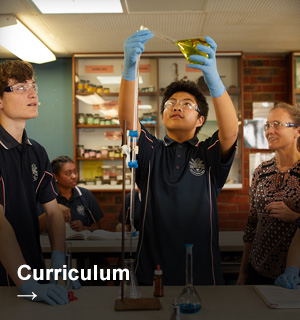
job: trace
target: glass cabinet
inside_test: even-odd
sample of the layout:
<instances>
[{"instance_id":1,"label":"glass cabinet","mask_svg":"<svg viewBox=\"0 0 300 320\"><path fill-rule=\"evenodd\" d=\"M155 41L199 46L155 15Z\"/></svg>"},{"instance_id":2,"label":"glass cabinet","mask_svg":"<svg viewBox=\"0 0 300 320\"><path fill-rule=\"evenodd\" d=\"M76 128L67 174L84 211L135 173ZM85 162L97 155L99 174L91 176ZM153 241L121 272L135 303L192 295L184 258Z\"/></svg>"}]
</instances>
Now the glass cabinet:
<instances>
[{"instance_id":1,"label":"glass cabinet","mask_svg":"<svg viewBox=\"0 0 300 320\"><path fill-rule=\"evenodd\" d=\"M79 175L80 183L84 183L90 190L121 190L120 168L122 164L121 143L121 133L117 115L117 109L123 59L123 54L73 54L73 124L74 158L79 169ZM211 98L206 90L201 71L187 68L188 63L181 54L144 53L140 61L139 72L139 119L150 132L162 139L166 133L165 128L161 121L160 106L163 89L172 81L186 79L198 82L207 98L210 110L207 121L199 134L199 140L205 139L218 129ZM242 76L242 53L223 53L217 55L218 70L223 82L233 101L238 115L239 123L243 123L243 112L241 74ZM243 172L242 168L243 160L243 132L240 124L237 152L225 188L242 188ZM125 182L130 183L130 175L128 171L128 177Z\"/></svg>"}]
</instances>

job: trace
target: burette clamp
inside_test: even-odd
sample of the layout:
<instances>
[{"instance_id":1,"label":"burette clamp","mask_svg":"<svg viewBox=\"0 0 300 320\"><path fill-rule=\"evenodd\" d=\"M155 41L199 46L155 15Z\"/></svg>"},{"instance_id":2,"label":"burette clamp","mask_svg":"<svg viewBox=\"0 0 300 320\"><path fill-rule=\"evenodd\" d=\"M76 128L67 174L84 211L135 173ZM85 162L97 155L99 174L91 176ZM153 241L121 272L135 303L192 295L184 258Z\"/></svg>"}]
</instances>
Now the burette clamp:
<instances>
[{"instance_id":1,"label":"burette clamp","mask_svg":"<svg viewBox=\"0 0 300 320\"><path fill-rule=\"evenodd\" d=\"M129 161L128 163L128 167L131 168L138 168L138 164L137 160L133 161Z\"/></svg>"},{"instance_id":2,"label":"burette clamp","mask_svg":"<svg viewBox=\"0 0 300 320\"><path fill-rule=\"evenodd\" d=\"M124 154L129 155L131 150L130 151L130 147L127 145L122 145L121 148L123 156Z\"/></svg>"},{"instance_id":3,"label":"burette clamp","mask_svg":"<svg viewBox=\"0 0 300 320\"><path fill-rule=\"evenodd\" d=\"M129 130L129 136L133 138L134 137L138 138L138 131L136 130Z\"/></svg>"},{"instance_id":4,"label":"burette clamp","mask_svg":"<svg viewBox=\"0 0 300 320\"><path fill-rule=\"evenodd\" d=\"M138 154L139 149L137 145L134 146L134 148L131 148L129 144L122 145L122 147L121 148L123 156L125 154L127 155L126 159L126 163L129 168L138 168L138 164L137 160L132 161L132 152L135 152L133 153ZM128 130L127 132L127 136L130 137L131 137L131 142L134 138L135 139L137 140L138 136L138 131L136 130ZM128 138L127 141L129 140Z\"/></svg>"}]
</instances>

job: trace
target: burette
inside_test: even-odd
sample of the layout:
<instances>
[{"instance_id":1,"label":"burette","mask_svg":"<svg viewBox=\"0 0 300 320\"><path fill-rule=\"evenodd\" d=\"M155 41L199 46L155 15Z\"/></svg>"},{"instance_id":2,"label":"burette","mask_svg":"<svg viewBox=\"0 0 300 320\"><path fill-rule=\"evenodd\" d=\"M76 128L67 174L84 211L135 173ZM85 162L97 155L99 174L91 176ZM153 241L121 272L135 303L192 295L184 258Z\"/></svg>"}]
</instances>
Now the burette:
<instances>
[{"instance_id":1,"label":"burette","mask_svg":"<svg viewBox=\"0 0 300 320\"><path fill-rule=\"evenodd\" d=\"M127 165L131 171L131 176L130 199L130 210L129 214L130 218L130 225L131 229L130 236L130 256L132 256L132 241L136 234L136 230L134 225L135 203L135 190L136 170L138 167L138 162L136 156L138 153L138 147L137 143L138 139L137 123L138 119L138 105L139 83L139 66L141 54L137 56L135 67L135 75L134 98L134 104L133 121L132 130L127 130L126 134L127 136L127 144L122 146L122 153L127 155L126 160ZM154 35L173 44L176 44L176 41L160 33L154 32ZM140 25L140 30L147 30L148 28Z\"/></svg>"},{"instance_id":2,"label":"burette","mask_svg":"<svg viewBox=\"0 0 300 320\"><path fill-rule=\"evenodd\" d=\"M130 209L129 213L131 230L130 235L130 256L132 256L132 241L136 234L136 230L134 225L135 203L135 188L136 170L138 167L138 162L136 156L138 153L138 147L137 143L138 139L137 123L138 119L138 103L139 81L139 70L140 54L139 54L136 61L135 68L135 75L134 98L134 104L133 121L132 130L127 130L127 145L122 145L122 152L127 155L126 159L127 165L131 171L131 176L130 199Z\"/></svg>"}]
</instances>

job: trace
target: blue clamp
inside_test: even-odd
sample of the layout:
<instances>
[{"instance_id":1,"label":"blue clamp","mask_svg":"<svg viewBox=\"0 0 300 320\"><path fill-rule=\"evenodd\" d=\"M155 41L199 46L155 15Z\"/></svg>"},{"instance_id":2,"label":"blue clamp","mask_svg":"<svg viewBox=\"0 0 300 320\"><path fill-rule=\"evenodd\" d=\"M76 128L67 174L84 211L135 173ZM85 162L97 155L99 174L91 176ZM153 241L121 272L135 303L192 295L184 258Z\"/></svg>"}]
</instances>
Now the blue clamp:
<instances>
[{"instance_id":1,"label":"blue clamp","mask_svg":"<svg viewBox=\"0 0 300 320\"><path fill-rule=\"evenodd\" d=\"M136 237L137 236L137 232L135 231L132 232L132 237Z\"/></svg>"},{"instance_id":2,"label":"blue clamp","mask_svg":"<svg viewBox=\"0 0 300 320\"><path fill-rule=\"evenodd\" d=\"M138 138L138 131L136 130L130 130L129 133L130 138L131 137L135 137Z\"/></svg>"},{"instance_id":3,"label":"blue clamp","mask_svg":"<svg viewBox=\"0 0 300 320\"><path fill-rule=\"evenodd\" d=\"M128 163L128 167L131 168L138 168L138 164L137 160L133 161L129 161Z\"/></svg>"}]
</instances>

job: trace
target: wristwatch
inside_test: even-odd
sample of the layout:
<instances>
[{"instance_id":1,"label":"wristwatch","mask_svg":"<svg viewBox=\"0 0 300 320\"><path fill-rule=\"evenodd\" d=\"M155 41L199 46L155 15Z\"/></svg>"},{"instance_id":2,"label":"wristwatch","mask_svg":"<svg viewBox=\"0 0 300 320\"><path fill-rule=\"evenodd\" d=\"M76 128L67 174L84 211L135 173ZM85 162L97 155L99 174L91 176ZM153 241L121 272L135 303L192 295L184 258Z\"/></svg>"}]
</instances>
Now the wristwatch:
<instances>
[{"instance_id":1,"label":"wristwatch","mask_svg":"<svg viewBox=\"0 0 300 320\"><path fill-rule=\"evenodd\" d=\"M295 221L298 228L300 228L300 215Z\"/></svg>"}]
</instances>

